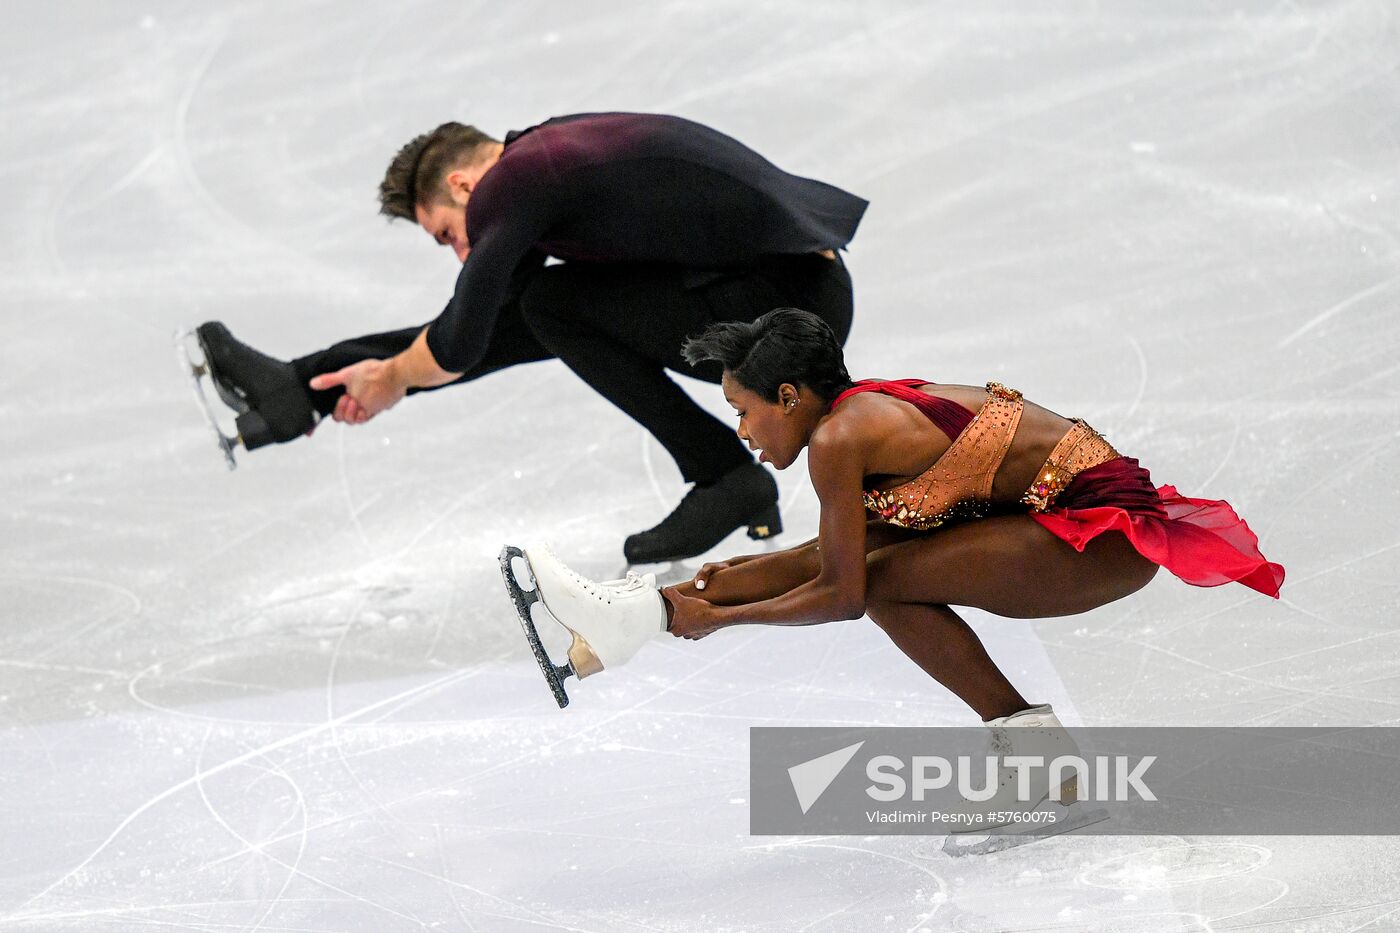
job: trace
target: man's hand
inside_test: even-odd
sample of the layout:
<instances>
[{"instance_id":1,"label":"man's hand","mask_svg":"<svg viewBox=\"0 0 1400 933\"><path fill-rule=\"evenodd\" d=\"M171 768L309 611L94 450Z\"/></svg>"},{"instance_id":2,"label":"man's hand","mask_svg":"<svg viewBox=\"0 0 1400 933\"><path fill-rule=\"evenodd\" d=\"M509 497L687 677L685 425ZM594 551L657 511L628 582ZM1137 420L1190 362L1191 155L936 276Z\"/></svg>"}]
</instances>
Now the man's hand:
<instances>
[{"instance_id":1,"label":"man's hand","mask_svg":"<svg viewBox=\"0 0 1400 933\"><path fill-rule=\"evenodd\" d=\"M399 376L393 360L365 360L346 367L336 372L319 375L310 380L311 389L322 390L342 385L346 391L338 401L332 416L335 421L350 424L362 424L396 404L406 395L407 386Z\"/></svg>"},{"instance_id":2,"label":"man's hand","mask_svg":"<svg viewBox=\"0 0 1400 933\"><path fill-rule=\"evenodd\" d=\"M336 372L319 375L310 380L310 387L318 391L342 385L346 391L338 401L332 415L334 421L351 424L362 424L401 401L410 387L436 387L458 379L463 374L449 372L438 366L427 344L427 328L423 328L411 346L400 354L387 360L366 360L346 367Z\"/></svg>"}]
</instances>

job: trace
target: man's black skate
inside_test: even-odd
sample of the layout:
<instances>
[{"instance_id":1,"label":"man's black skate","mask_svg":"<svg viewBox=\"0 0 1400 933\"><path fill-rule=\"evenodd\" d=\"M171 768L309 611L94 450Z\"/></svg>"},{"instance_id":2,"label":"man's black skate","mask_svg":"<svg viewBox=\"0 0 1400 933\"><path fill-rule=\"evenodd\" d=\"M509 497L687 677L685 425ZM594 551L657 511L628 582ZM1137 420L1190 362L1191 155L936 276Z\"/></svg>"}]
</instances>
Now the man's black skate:
<instances>
[{"instance_id":1,"label":"man's black skate","mask_svg":"<svg viewBox=\"0 0 1400 933\"><path fill-rule=\"evenodd\" d=\"M715 546L736 528L747 525L749 538L758 540L770 538L782 532L776 483L766 469L756 463L749 463L734 469L709 486L694 486L670 515L654 528L629 536L624 543L624 554L629 564L655 563L680 560L696 556Z\"/></svg>"},{"instance_id":2,"label":"man's black skate","mask_svg":"<svg viewBox=\"0 0 1400 933\"><path fill-rule=\"evenodd\" d=\"M272 443L285 443L306 434L317 422L317 414L311 403L307 388L303 386L292 365L266 355L236 340L220 321L202 323L194 333L204 357L204 369L222 400L237 413L236 422L240 441L249 452Z\"/></svg>"}]
</instances>

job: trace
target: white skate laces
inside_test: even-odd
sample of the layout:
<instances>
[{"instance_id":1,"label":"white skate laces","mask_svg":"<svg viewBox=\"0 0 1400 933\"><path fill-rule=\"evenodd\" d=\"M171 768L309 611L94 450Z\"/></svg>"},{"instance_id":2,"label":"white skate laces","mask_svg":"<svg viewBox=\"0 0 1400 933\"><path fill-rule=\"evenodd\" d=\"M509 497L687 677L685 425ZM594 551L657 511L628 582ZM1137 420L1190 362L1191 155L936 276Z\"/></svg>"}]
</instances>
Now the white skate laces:
<instances>
[{"instance_id":1,"label":"white skate laces","mask_svg":"<svg viewBox=\"0 0 1400 933\"><path fill-rule=\"evenodd\" d=\"M624 578L594 583L585 578L579 577L586 585L596 590L601 598L607 600L613 595L622 596L643 589L657 589L655 573L640 573L629 570Z\"/></svg>"}]
</instances>

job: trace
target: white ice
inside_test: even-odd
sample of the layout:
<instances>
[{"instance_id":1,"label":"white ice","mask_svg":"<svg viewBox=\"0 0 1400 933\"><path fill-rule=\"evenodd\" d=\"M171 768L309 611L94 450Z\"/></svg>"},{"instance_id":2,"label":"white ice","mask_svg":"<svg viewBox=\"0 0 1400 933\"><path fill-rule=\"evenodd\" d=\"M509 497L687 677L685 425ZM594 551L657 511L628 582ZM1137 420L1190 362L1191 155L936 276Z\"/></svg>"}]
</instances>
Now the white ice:
<instances>
[{"instance_id":1,"label":"white ice","mask_svg":"<svg viewBox=\"0 0 1400 933\"><path fill-rule=\"evenodd\" d=\"M975 717L905 660L869 622L723 632L700 643L659 640L627 667L574 686L575 705L559 712L526 651L493 561L502 543L543 533L584 573L615 574L623 535L659 520L683 489L660 447L554 362L406 402L376 421L252 455L226 474L171 360L171 331L216 317L266 351L290 357L349 335L428 321L449 295L456 262L412 227L376 217L375 188L391 154L411 136L453 117L499 133L563 113L616 108L681 113L732 133L788 169L839 184L873 201L849 255L859 301L849 357L856 375L1009 382L1048 407L1087 418L1166 483L1235 504L1290 575L1280 603L1236 587L1199 591L1164 575L1135 597L1077 618L1027 622L969 615L1023 693L1082 724L1365 725L1399 721L1400 229L1400 34L1394 2L710 3L17 3L7 5L0 40L0 427L0 928L22 930L824 930L1379 931L1400 928L1400 840L1381 837L1107 837L1054 839L983 859L946 860L932 838L754 838L747 833L748 727L779 724L968 725ZM814 498L799 467L781 475L789 543L815 528ZM715 387L689 384L707 407L728 412Z\"/></svg>"}]
</instances>

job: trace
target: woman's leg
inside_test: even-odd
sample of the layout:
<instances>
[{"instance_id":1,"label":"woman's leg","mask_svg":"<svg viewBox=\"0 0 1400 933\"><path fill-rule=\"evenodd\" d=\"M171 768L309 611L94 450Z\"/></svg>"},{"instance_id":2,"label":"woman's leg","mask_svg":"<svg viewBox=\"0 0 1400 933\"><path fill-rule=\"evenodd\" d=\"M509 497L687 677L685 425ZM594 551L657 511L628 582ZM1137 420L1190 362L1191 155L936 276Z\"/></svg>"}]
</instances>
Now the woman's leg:
<instances>
[{"instance_id":1,"label":"woman's leg","mask_svg":"<svg viewBox=\"0 0 1400 933\"><path fill-rule=\"evenodd\" d=\"M972 521L880 549L868 557L867 603L911 603L976 607L1009 618L1035 618L1065 616L1084 612L1133 593L1150 581L1159 567L1139 554L1125 536L1114 531L1098 536L1081 553L1026 515L1008 515Z\"/></svg>"},{"instance_id":2,"label":"woman's leg","mask_svg":"<svg viewBox=\"0 0 1400 933\"><path fill-rule=\"evenodd\" d=\"M1081 554L1026 516L1006 516L971 522L877 550L868 556L867 613L907 656L976 711L984 720L1017 712L1030 706L989 657L976 634L948 605L970 606L1017 619L1078 614L1135 592L1152 578L1158 567L1137 553L1123 535L1111 532L1092 540Z\"/></svg>"},{"instance_id":3,"label":"woman's leg","mask_svg":"<svg viewBox=\"0 0 1400 933\"><path fill-rule=\"evenodd\" d=\"M946 605L892 603L867 603L867 613L901 650L923 670L966 703L984 720L1006 715L1026 709L1030 706L990 658L980 640L967 623Z\"/></svg>"}]
</instances>

